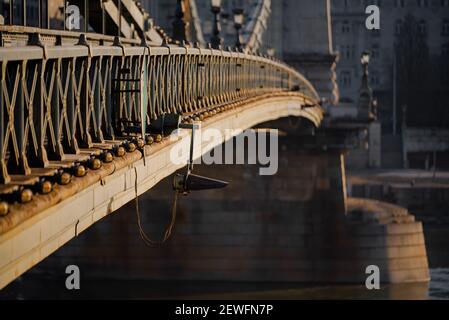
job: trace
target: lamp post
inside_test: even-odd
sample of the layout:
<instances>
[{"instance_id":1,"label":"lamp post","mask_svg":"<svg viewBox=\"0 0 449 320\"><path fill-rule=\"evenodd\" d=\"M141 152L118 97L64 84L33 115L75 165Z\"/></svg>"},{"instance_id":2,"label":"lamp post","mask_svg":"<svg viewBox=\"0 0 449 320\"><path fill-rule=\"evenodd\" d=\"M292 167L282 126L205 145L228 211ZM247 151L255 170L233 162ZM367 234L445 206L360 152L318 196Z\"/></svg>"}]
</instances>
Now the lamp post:
<instances>
[{"instance_id":1,"label":"lamp post","mask_svg":"<svg viewBox=\"0 0 449 320\"><path fill-rule=\"evenodd\" d=\"M398 126L397 119L397 91L398 93L397 86L397 53L397 49L395 45L393 56L394 54L393 67L393 118L392 116L393 123L392 128L393 126L393 135L397 136L397 124Z\"/></svg>"},{"instance_id":2,"label":"lamp post","mask_svg":"<svg viewBox=\"0 0 449 320\"><path fill-rule=\"evenodd\" d=\"M369 70L370 54L368 51L364 51L361 56L361 62L363 70L362 83L362 88L367 88L369 87L368 82Z\"/></svg>"},{"instance_id":3,"label":"lamp post","mask_svg":"<svg viewBox=\"0 0 449 320\"><path fill-rule=\"evenodd\" d=\"M117 11L118 17L118 38L119 40L121 36L122 26L122 14L121 1L119 0L118 3L118 13Z\"/></svg>"},{"instance_id":4,"label":"lamp post","mask_svg":"<svg viewBox=\"0 0 449 320\"><path fill-rule=\"evenodd\" d=\"M239 8L235 8L233 11L234 17L234 27L236 31L236 41L235 45L236 49L241 50L242 46L242 41L240 31L243 25L244 20L244 16L243 13L244 13L243 9Z\"/></svg>"},{"instance_id":5,"label":"lamp post","mask_svg":"<svg viewBox=\"0 0 449 320\"><path fill-rule=\"evenodd\" d=\"M173 28L173 39L182 43L187 40L186 34L186 30L187 24L184 20L185 11L185 7L184 0L177 0L177 4L176 8L175 19L172 24Z\"/></svg>"},{"instance_id":6,"label":"lamp post","mask_svg":"<svg viewBox=\"0 0 449 320\"><path fill-rule=\"evenodd\" d=\"M363 69L362 82L361 87L359 91L358 110L358 117L362 119L368 119L373 117L373 100L374 102L372 90L369 86L369 72L370 54L368 51L364 51L361 56L361 64Z\"/></svg>"},{"instance_id":7,"label":"lamp post","mask_svg":"<svg viewBox=\"0 0 449 320\"><path fill-rule=\"evenodd\" d=\"M219 16L221 12L221 0L211 0L211 10L214 16L214 24L213 33L211 38L211 42L212 48L216 49L220 48L223 42L223 41L220 36L221 31L220 18Z\"/></svg>"}]
</instances>

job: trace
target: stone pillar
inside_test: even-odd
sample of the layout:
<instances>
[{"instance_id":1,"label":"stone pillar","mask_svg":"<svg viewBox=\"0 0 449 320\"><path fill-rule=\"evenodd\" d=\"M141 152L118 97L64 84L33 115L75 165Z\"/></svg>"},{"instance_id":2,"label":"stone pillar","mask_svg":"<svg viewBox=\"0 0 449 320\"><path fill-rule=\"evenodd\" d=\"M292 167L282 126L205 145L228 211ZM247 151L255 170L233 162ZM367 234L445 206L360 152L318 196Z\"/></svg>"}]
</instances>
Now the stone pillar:
<instances>
[{"instance_id":1,"label":"stone pillar","mask_svg":"<svg viewBox=\"0 0 449 320\"><path fill-rule=\"evenodd\" d=\"M344 154L341 152L328 152L329 164L328 171L328 175L333 192L332 197L333 195L334 205L337 214L344 212L346 215L347 211L347 191L346 178L345 165Z\"/></svg>"},{"instance_id":2,"label":"stone pillar","mask_svg":"<svg viewBox=\"0 0 449 320\"><path fill-rule=\"evenodd\" d=\"M330 0L284 0L283 20L284 25L283 57L286 62L295 67L307 77L316 88L321 97L326 98L329 105L337 105L339 97L335 71L337 59L337 55L333 51L330 6Z\"/></svg>"}]
</instances>

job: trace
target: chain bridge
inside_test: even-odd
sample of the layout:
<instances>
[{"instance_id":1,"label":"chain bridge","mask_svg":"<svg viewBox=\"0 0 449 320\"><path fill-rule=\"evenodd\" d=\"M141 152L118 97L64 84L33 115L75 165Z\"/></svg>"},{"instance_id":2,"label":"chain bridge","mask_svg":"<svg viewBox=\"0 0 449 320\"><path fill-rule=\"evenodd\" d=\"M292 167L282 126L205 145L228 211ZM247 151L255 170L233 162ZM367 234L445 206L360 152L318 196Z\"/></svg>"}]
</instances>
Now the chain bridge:
<instances>
[{"instance_id":1,"label":"chain bridge","mask_svg":"<svg viewBox=\"0 0 449 320\"><path fill-rule=\"evenodd\" d=\"M64 13L58 28L53 28L48 14L42 14L52 1L29 1L39 3L37 21L27 23L27 1L13 1L9 2L0 33L0 289L5 286L103 218L154 187L162 180L188 164L175 164L170 159L170 150L181 144L192 142L191 161L210 151L203 142L193 144L190 129L197 127L219 129L225 138L216 146L234 137L223 134L228 129L244 130L267 122L276 123L290 117L305 119L311 134L306 140L322 150L341 150L332 154L332 168L328 169L332 185L339 190L330 197L336 201L342 220L349 207L357 209L361 202L347 202L342 150L359 137L369 117L358 123L333 123L326 115L325 101L303 73L272 56L261 54L262 36L270 11L270 0L256 0L244 30L242 48L224 48L217 43L206 46L199 22L195 23L197 39L189 43L184 36L183 7L188 1L178 1L177 15L179 29L174 31L174 40L160 27L156 26L150 14L137 2L131 0L71 1L81 12L80 30L70 31L71 19L65 20L68 7L62 6ZM428 279L424 266L417 274L395 274L390 281L401 281L411 278ZM393 216L397 210L376 205L370 207L372 211L387 210ZM420 232L412 219L404 218L416 233ZM182 134L175 140L170 134L179 128ZM382 229L385 234L403 232L396 229ZM23 10L18 13L12 9L20 2ZM402 210L399 215L409 217ZM194 19L198 19L195 8Z\"/></svg>"}]
</instances>

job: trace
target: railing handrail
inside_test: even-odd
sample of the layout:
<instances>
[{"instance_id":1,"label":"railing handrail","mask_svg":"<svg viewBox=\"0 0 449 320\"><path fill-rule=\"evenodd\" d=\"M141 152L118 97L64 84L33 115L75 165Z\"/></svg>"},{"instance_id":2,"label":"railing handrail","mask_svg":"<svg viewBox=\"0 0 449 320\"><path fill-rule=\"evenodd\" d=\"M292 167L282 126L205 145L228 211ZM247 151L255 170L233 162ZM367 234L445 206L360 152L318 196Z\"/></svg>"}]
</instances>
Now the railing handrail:
<instances>
[{"instance_id":1,"label":"railing handrail","mask_svg":"<svg viewBox=\"0 0 449 320\"><path fill-rule=\"evenodd\" d=\"M269 57L234 51L196 48L176 45L153 46L132 41L107 43L95 43L100 39L114 40L104 35L78 34L77 40L63 45L46 45L42 39L41 33L30 33L27 43L34 44L0 48L0 185L9 182L9 171L26 176L31 173L31 167L47 168L51 160L59 162L64 160L66 154L78 154L81 148L92 148L96 142L102 144L107 140L145 135L147 127L166 114L180 114L184 121L201 120L201 117L225 110L227 106L269 94L301 90L305 104L319 105L319 96L308 80L301 74L281 61ZM64 36L74 37L76 33L65 32ZM43 31L32 28L27 31ZM47 35L56 32L47 30Z\"/></svg>"},{"instance_id":2,"label":"railing handrail","mask_svg":"<svg viewBox=\"0 0 449 320\"><path fill-rule=\"evenodd\" d=\"M78 41L80 36L80 32L75 31L51 29L44 29L36 27L25 26L17 25L0 25L0 31L5 39L9 36L13 40L17 40L22 39L24 35L27 36L34 34L38 34L42 36L43 43L53 45L56 43L57 37L59 37L65 40L73 40L74 42ZM88 32L84 33L90 41L99 43L100 42L112 44L114 42L115 36L105 35L97 33L92 33ZM121 43L128 45L140 45L141 41L136 39L130 39L122 37L120 39ZM46 39L46 37L50 37L50 39Z\"/></svg>"},{"instance_id":3,"label":"railing handrail","mask_svg":"<svg viewBox=\"0 0 449 320\"><path fill-rule=\"evenodd\" d=\"M26 47L0 47L0 61L10 61L42 59L50 59L89 56L98 56L107 54L114 56L122 56L139 55L146 51L150 56L157 55L190 55L213 56L219 56L227 58L237 58L269 64L281 69L292 74L296 78L303 82L311 94L311 98L319 100L319 96L311 83L300 73L279 60L269 57L234 51L230 51L211 49L206 49L187 47L182 47L174 45L168 46L149 46L145 47L141 46L128 46L122 47L110 45L93 45L89 47L80 45L46 46L27 45ZM20 48L26 48L26 50L20 50Z\"/></svg>"}]
</instances>

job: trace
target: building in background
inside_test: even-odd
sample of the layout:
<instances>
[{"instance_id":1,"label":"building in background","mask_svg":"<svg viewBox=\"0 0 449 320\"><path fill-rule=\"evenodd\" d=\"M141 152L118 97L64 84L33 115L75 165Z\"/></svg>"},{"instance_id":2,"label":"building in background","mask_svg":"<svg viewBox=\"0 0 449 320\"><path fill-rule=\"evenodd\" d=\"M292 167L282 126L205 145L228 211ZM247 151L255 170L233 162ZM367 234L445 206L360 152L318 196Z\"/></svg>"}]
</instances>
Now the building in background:
<instances>
[{"instance_id":1,"label":"building in background","mask_svg":"<svg viewBox=\"0 0 449 320\"><path fill-rule=\"evenodd\" d=\"M402 121L402 106L411 92L401 92L401 87L404 83L404 69L410 67L401 63L395 57L395 53L401 58L408 53L416 58L415 62L425 64L424 73L413 74L420 77L416 82L421 85L417 88L422 93L434 97L426 107L429 112L429 116L418 112L408 112L407 123L414 126L440 126L449 125L449 122L438 122L443 118L449 119L449 95L448 71L447 66L443 67L449 60L449 0L332 0L332 9L334 48L341 54L337 69L340 93L342 102L353 102L359 89L361 76L360 61L360 55L365 50L371 51L370 74L370 83L379 101L379 116L385 133L392 133L395 126L398 134ZM378 5L380 9L381 21L380 30L368 30L365 25L366 18L365 9L370 4ZM417 45L408 47L401 46L401 42L405 42L407 36ZM423 82L424 76L428 77L428 87ZM409 104L408 109L415 107Z\"/></svg>"},{"instance_id":2,"label":"building in background","mask_svg":"<svg viewBox=\"0 0 449 320\"><path fill-rule=\"evenodd\" d=\"M331 104L344 107L357 104L361 82L362 70L360 66L360 54L366 50L371 51L370 84L378 101L378 115L382 130L382 165L388 167L400 167L409 165L403 139L410 136L402 133L403 122L407 128L421 127L428 128L449 127L449 0L272 0L271 5L271 14L264 37L262 52L274 52L276 56L299 69ZM221 18L224 45L233 47L236 39L232 11L236 8L243 8L247 18L257 0L223 0ZM175 16L177 0L142 0L142 5L147 8L156 23L164 28L169 35L173 35L172 26ZM213 25L210 0L184 0L185 4L195 1L197 14L205 42L210 42ZM365 27L365 8L373 3L381 8L381 30L371 31ZM59 5L55 7L49 20L51 24L61 23ZM9 19L7 10L2 10L5 23ZM34 21L30 13L30 23ZM64 3L60 0L51 3ZM337 64L337 51L339 59Z\"/></svg>"},{"instance_id":3,"label":"building in background","mask_svg":"<svg viewBox=\"0 0 449 320\"><path fill-rule=\"evenodd\" d=\"M406 137L410 137L405 128L422 128L421 133L434 132L449 127L449 0L332 0L332 9L334 48L339 52L340 58L337 68L339 90L342 104L354 104L360 85L361 72L360 63L360 55L365 49L371 52L370 73L370 84L378 101L378 117L382 126L382 166L387 167L429 167L429 156L432 160L435 148L431 144L420 153L419 160L409 160L417 157L407 150ZM365 9L370 4L380 6L380 30L368 30L365 25L366 18ZM431 137L425 141L433 141Z\"/></svg>"}]
</instances>

